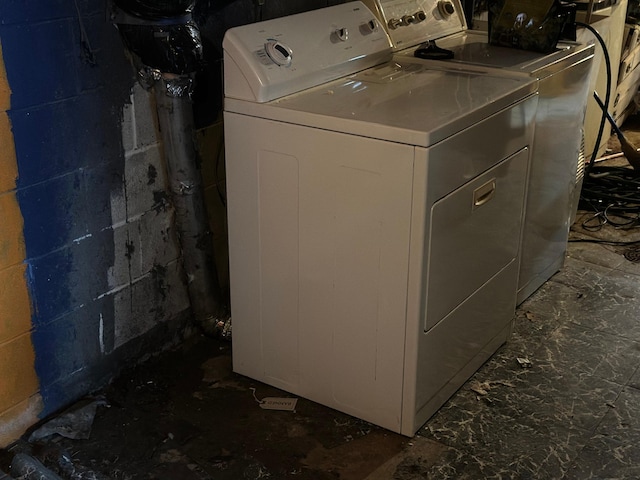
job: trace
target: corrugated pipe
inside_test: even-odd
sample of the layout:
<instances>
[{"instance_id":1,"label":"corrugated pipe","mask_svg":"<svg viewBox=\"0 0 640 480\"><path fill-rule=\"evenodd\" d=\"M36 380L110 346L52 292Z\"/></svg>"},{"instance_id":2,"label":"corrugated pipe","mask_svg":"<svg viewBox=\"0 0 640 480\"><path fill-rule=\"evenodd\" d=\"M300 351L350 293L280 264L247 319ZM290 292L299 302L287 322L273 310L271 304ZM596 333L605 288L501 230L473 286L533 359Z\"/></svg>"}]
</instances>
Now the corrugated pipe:
<instances>
[{"instance_id":1,"label":"corrugated pipe","mask_svg":"<svg viewBox=\"0 0 640 480\"><path fill-rule=\"evenodd\" d=\"M190 12L195 2L188 0L152 0L118 0L118 6L132 9L128 12L113 10L112 19L118 26L125 44L134 55L135 62L140 64L138 69L142 85L154 91L172 202L176 212L176 224L191 305L195 320L206 334L225 337L230 337L230 319L224 305L213 258L213 248L204 199L204 190L195 147L195 132L191 99L194 73L197 69L202 58L202 45L197 25L192 21Z\"/></svg>"}]
</instances>

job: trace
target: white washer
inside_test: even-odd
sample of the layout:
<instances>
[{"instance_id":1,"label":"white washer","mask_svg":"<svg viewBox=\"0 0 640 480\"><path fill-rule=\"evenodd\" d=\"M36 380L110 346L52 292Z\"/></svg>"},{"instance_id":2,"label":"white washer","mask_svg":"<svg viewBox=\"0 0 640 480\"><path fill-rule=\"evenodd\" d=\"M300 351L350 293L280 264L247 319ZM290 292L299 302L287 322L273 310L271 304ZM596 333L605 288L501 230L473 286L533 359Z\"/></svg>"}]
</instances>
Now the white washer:
<instances>
[{"instance_id":1,"label":"white washer","mask_svg":"<svg viewBox=\"0 0 640 480\"><path fill-rule=\"evenodd\" d=\"M414 53L418 45L428 40L437 40L438 47L452 51L455 57L447 61L449 68L494 68L506 73L524 74L539 80L539 98L530 174L519 278L518 303L522 302L562 267L566 253L569 229L575 217L584 174L583 145L583 129L594 49L594 45L584 45L573 42L560 42L556 51L547 54L489 45L487 32L467 30L460 0L363 0L377 15L387 30L397 57L405 61L434 63L433 61L415 58Z\"/></svg>"},{"instance_id":2,"label":"white washer","mask_svg":"<svg viewBox=\"0 0 640 480\"><path fill-rule=\"evenodd\" d=\"M486 72L438 69L388 60L392 54L386 36L371 12L359 1L232 29L224 36L225 96L225 140L227 177L234 371L406 435L412 435L507 338L514 314L520 243L533 122L537 101L535 80Z\"/></svg>"}]
</instances>

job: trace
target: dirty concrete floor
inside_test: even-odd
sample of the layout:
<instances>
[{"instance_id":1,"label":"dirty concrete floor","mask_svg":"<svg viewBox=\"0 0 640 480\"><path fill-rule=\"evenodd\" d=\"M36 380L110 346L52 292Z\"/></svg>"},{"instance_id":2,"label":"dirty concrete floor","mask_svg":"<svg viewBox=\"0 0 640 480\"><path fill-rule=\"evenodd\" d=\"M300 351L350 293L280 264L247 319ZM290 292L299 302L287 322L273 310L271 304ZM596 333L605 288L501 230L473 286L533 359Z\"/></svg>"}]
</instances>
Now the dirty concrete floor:
<instances>
[{"instance_id":1,"label":"dirty concrete floor","mask_svg":"<svg viewBox=\"0 0 640 480\"><path fill-rule=\"evenodd\" d=\"M54 470L65 450L78 466L103 475L67 477L72 478L199 480L307 479L311 480L528 479L640 478L640 301L640 264L624 258L630 247L572 241L564 268L518 308L513 338L488 361L413 438L402 437L301 398L294 412L261 410L256 399L288 394L232 373L229 342L196 337L177 349L129 370L101 393L108 406L98 406L89 440L72 440L55 435L32 444L22 440L0 456L0 470L6 470L10 456L28 450ZM605 228L598 232L587 232L579 226L589 213L580 212L571 237L640 240L640 232L621 232ZM640 145L640 121L631 118L627 132ZM529 359L532 367L523 369L517 358Z\"/></svg>"}]
</instances>

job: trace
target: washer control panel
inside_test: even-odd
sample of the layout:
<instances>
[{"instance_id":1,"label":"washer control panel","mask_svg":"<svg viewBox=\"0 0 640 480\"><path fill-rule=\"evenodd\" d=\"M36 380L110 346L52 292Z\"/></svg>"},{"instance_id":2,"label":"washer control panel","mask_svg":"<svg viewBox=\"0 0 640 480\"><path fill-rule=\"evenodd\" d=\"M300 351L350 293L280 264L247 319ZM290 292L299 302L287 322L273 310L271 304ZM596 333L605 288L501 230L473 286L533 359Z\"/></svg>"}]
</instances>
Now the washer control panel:
<instances>
[{"instance_id":1,"label":"washer control panel","mask_svg":"<svg viewBox=\"0 0 640 480\"><path fill-rule=\"evenodd\" d=\"M224 62L225 96L238 99L259 102L265 102L331 81L390 60L392 53L389 39L380 21L362 2L356 1L294 15L228 29L223 40Z\"/></svg>"},{"instance_id":2,"label":"washer control panel","mask_svg":"<svg viewBox=\"0 0 640 480\"><path fill-rule=\"evenodd\" d=\"M399 50L420 44L428 40L434 40L441 37L462 31L466 29L466 22L460 0L362 0L376 15L389 34L394 50Z\"/></svg>"}]
</instances>

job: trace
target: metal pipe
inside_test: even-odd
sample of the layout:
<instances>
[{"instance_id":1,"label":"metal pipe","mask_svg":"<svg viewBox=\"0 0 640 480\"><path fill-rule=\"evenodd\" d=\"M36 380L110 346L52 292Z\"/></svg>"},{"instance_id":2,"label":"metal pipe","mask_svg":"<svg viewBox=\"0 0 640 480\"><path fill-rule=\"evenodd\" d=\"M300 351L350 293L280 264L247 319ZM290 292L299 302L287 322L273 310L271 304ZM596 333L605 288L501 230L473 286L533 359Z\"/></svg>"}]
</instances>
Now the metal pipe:
<instances>
[{"instance_id":1,"label":"metal pipe","mask_svg":"<svg viewBox=\"0 0 640 480\"><path fill-rule=\"evenodd\" d=\"M182 260L187 279L188 291L195 320L207 334L219 334L219 323L228 320L221 317L225 310L222 305L221 292L212 252L212 242L204 200L204 190L200 170L197 166L192 105L190 98L192 80L190 76L162 73L154 88L160 131L162 139L172 201L176 211L175 222L182 254Z\"/></svg>"},{"instance_id":2,"label":"metal pipe","mask_svg":"<svg viewBox=\"0 0 640 480\"><path fill-rule=\"evenodd\" d=\"M116 0L111 9L111 18L117 24L125 44L132 53L132 60L138 71L141 84L154 91L158 119L170 189L171 199L175 209L175 222L192 311L196 322L206 334L231 338L231 325L226 304L223 300L213 256L213 247L204 199L204 190L195 147L195 132L191 96L194 73L198 68L202 59L202 44L198 27L192 19L191 12L195 0Z\"/></svg>"}]
</instances>

